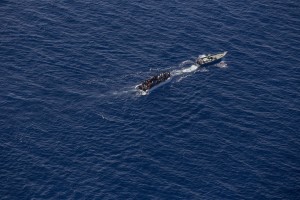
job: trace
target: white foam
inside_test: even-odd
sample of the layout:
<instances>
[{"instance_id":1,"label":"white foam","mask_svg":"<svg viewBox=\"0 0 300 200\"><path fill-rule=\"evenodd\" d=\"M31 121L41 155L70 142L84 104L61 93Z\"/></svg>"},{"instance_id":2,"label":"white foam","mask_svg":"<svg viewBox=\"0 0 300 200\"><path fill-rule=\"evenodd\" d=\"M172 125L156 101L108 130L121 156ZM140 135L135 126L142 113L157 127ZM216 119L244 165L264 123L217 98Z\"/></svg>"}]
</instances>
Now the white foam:
<instances>
[{"instance_id":1,"label":"white foam","mask_svg":"<svg viewBox=\"0 0 300 200\"><path fill-rule=\"evenodd\" d=\"M228 67L227 63L226 63L223 61L215 65L218 67L221 68L227 68Z\"/></svg>"},{"instance_id":2,"label":"white foam","mask_svg":"<svg viewBox=\"0 0 300 200\"><path fill-rule=\"evenodd\" d=\"M182 74L182 70L174 70L171 72L171 76L177 76Z\"/></svg>"},{"instance_id":3,"label":"white foam","mask_svg":"<svg viewBox=\"0 0 300 200\"><path fill-rule=\"evenodd\" d=\"M200 66L194 64L186 68L184 68L180 70L173 70L171 73L172 76L176 76L181 75L186 73L190 73L196 71L199 67Z\"/></svg>"},{"instance_id":4,"label":"white foam","mask_svg":"<svg viewBox=\"0 0 300 200\"><path fill-rule=\"evenodd\" d=\"M142 92L141 90L140 95L145 96L143 95L148 95L150 93L143 91Z\"/></svg>"},{"instance_id":5,"label":"white foam","mask_svg":"<svg viewBox=\"0 0 300 200\"><path fill-rule=\"evenodd\" d=\"M183 69L182 72L185 73L189 73L195 71L200 67L196 65L192 65L191 67Z\"/></svg>"}]
</instances>

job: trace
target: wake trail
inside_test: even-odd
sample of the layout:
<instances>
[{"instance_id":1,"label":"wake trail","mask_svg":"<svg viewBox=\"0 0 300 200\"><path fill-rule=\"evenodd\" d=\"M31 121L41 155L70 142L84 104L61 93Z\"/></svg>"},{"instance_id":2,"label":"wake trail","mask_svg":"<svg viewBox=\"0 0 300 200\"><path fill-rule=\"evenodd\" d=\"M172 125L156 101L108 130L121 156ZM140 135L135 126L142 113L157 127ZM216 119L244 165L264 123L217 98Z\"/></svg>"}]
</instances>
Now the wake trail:
<instances>
[{"instance_id":1,"label":"wake trail","mask_svg":"<svg viewBox=\"0 0 300 200\"><path fill-rule=\"evenodd\" d=\"M199 70L199 66L194 64L189 67L178 70L174 70L170 72L172 76L177 76L182 75L186 73L188 73L195 72L198 68Z\"/></svg>"},{"instance_id":2,"label":"wake trail","mask_svg":"<svg viewBox=\"0 0 300 200\"><path fill-rule=\"evenodd\" d=\"M174 69L173 67L173 70L169 68L171 76L171 81L172 83L175 79L175 82L179 82L189 76L193 74L191 73L202 72L208 72L208 69L204 67L200 67L199 65L195 64L195 62L191 60L187 60L180 63L179 68L181 69ZM133 87L132 86L123 88L121 89L123 90L115 91L112 93L114 96L120 96L136 94L139 96L142 95L146 95L146 93L137 93L136 86ZM219 67L226 67L226 65L222 64L224 65L220 65Z\"/></svg>"}]
</instances>

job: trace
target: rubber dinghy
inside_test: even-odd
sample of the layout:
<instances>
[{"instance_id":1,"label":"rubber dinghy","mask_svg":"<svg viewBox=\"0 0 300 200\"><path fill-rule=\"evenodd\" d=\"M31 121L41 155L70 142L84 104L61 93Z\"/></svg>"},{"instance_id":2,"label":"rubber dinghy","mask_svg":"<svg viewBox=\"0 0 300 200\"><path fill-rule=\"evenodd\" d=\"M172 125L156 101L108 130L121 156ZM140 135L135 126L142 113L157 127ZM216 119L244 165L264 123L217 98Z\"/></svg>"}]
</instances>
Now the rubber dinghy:
<instances>
[{"instance_id":1,"label":"rubber dinghy","mask_svg":"<svg viewBox=\"0 0 300 200\"><path fill-rule=\"evenodd\" d=\"M197 58L196 63L202 67L210 65L215 64L221 61L223 57L227 54L227 51L222 53L216 54L215 55L209 54L201 55Z\"/></svg>"},{"instance_id":2,"label":"rubber dinghy","mask_svg":"<svg viewBox=\"0 0 300 200\"><path fill-rule=\"evenodd\" d=\"M171 75L170 72L164 72L157 75L153 76L150 78L146 80L140 84L136 86L136 90L137 89L142 92L148 93L152 90L164 84L170 80L171 79Z\"/></svg>"}]
</instances>

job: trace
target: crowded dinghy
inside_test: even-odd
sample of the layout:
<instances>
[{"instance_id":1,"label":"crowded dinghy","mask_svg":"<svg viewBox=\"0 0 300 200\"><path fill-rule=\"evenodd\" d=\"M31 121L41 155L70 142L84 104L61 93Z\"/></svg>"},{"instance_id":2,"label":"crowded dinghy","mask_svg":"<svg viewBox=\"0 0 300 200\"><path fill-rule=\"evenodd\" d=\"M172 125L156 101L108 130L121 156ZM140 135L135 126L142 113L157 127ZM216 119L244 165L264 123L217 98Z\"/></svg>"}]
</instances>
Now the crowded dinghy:
<instances>
[{"instance_id":1,"label":"crowded dinghy","mask_svg":"<svg viewBox=\"0 0 300 200\"><path fill-rule=\"evenodd\" d=\"M140 84L136 86L136 90L137 89L144 92L149 92L155 88L161 85L169 80L170 80L171 76L170 72L164 72L150 78L146 80Z\"/></svg>"}]
</instances>

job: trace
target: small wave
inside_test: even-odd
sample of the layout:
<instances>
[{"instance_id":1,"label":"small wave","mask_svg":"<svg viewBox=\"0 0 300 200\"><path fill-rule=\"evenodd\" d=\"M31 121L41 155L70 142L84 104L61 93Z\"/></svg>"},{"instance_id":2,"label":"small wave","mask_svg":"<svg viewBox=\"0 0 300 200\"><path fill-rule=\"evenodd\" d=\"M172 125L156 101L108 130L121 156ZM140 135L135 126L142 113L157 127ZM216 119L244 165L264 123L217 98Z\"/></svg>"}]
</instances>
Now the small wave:
<instances>
[{"instance_id":1,"label":"small wave","mask_svg":"<svg viewBox=\"0 0 300 200\"><path fill-rule=\"evenodd\" d=\"M144 96L150 94L144 91L138 91L135 93L139 96Z\"/></svg>"},{"instance_id":2,"label":"small wave","mask_svg":"<svg viewBox=\"0 0 300 200\"><path fill-rule=\"evenodd\" d=\"M223 61L219 62L221 63L216 64L217 67L222 68L227 68L228 67L227 63L226 63Z\"/></svg>"},{"instance_id":3,"label":"small wave","mask_svg":"<svg viewBox=\"0 0 300 200\"><path fill-rule=\"evenodd\" d=\"M121 89L123 90L117 91L115 91L111 94L116 95L121 95L128 94L136 92L136 91L135 87L129 87L125 88Z\"/></svg>"},{"instance_id":4,"label":"small wave","mask_svg":"<svg viewBox=\"0 0 300 200\"><path fill-rule=\"evenodd\" d=\"M187 61L182 61L184 62L180 63L179 67L181 68L186 67L190 65L196 63L194 61L190 60L185 60Z\"/></svg>"},{"instance_id":5,"label":"small wave","mask_svg":"<svg viewBox=\"0 0 300 200\"><path fill-rule=\"evenodd\" d=\"M200 67L196 65L193 65L190 67L182 70L183 73L189 73L195 71Z\"/></svg>"},{"instance_id":6,"label":"small wave","mask_svg":"<svg viewBox=\"0 0 300 200\"><path fill-rule=\"evenodd\" d=\"M192 65L186 68L184 68L180 70L173 70L171 73L172 76L176 76L181 75L187 73L195 72L199 67L198 65L192 64Z\"/></svg>"}]
</instances>

